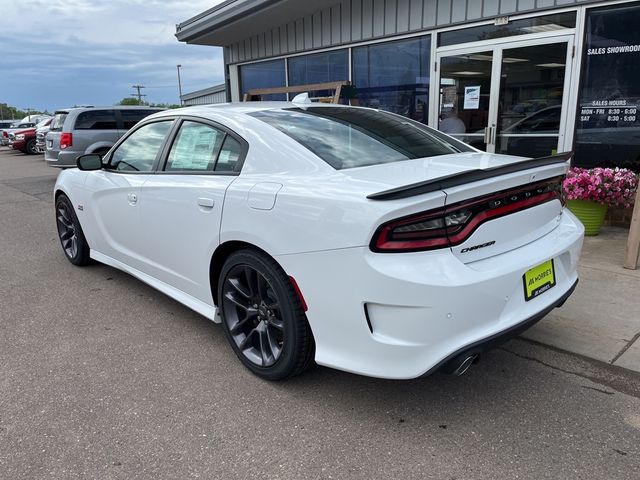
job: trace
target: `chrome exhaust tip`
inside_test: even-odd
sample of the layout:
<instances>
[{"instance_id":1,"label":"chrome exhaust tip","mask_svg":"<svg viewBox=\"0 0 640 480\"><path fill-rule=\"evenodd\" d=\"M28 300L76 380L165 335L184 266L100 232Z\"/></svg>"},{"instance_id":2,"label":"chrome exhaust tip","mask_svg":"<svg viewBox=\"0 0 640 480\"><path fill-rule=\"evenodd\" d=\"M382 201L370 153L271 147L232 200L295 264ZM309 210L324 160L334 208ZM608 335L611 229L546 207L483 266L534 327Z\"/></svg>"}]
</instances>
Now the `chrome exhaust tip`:
<instances>
[{"instance_id":1,"label":"chrome exhaust tip","mask_svg":"<svg viewBox=\"0 0 640 480\"><path fill-rule=\"evenodd\" d=\"M466 373L473 363L480 357L476 354L472 354L463 359L459 364L451 373L457 376L461 376Z\"/></svg>"}]
</instances>

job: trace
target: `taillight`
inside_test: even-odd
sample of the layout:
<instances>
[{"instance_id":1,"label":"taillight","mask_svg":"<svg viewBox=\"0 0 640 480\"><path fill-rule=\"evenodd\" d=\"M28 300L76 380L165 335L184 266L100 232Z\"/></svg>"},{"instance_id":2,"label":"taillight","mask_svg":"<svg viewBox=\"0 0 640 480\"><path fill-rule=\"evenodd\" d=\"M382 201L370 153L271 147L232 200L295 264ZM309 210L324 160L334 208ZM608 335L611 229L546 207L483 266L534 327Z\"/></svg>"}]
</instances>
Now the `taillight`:
<instances>
[{"instance_id":1,"label":"taillight","mask_svg":"<svg viewBox=\"0 0 640 480\"><path fill-rule=\"evenodd\" d=\"M480 225L487 221L554 200L562 200L562 177L550 180L503 191L453 204L445 207L412 215L388 222L379 227L370 244L371 250L375 252L402 252L421 251L456 246L466 241Z\"/></svg>"},{"instance_id":2,"label":"taillight","mask_svg":"<svg viewBox=\"0 0 640 480\"><path fill-rule=\"evenodd\" d=\"M60 149L64 149L68 148L72 146L72 133L68 132L70 133L61 133L60 140Z\"/></svg>"}]
</instances>

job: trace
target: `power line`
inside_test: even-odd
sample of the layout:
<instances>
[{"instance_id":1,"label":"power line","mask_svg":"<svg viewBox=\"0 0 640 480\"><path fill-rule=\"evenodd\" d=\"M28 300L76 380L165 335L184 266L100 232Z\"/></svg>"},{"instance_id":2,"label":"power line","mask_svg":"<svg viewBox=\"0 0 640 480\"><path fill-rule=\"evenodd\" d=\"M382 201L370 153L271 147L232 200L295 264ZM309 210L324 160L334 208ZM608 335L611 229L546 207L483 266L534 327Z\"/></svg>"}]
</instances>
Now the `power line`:
<instances>
[{"instance_id":1,"label":"power line","mask_svg":"<svg viewBox=\"0 0 640 480\"><path fill-rule=\"evenodd\" d=\"M146 88L144 85L133 85L132 88L136 89L138 93L133 93L132 95L138 98L138 104L142 106L142 98L147 96L148 95L144 94L141 93L141 89Z\"/></svg>"}]
</instances>

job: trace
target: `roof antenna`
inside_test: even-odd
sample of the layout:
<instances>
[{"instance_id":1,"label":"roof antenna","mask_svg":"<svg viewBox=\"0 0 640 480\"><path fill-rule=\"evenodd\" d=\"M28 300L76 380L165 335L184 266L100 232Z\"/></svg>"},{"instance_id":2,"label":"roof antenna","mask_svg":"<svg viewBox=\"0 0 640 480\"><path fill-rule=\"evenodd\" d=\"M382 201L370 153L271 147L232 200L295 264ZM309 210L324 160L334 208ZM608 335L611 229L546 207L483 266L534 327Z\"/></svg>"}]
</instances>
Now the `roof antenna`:
<instances>
[{"instance_id":1,"label":"roof antenna","mask_svg":"<svg viewBox=\"0 0 640 480\"><path fill-rule=\"evenodd\" d=\"M295 96L291 102L295 104L304 105L308 105L313 103L309 97L308 91Z\"/></svg>"}]
</instances>

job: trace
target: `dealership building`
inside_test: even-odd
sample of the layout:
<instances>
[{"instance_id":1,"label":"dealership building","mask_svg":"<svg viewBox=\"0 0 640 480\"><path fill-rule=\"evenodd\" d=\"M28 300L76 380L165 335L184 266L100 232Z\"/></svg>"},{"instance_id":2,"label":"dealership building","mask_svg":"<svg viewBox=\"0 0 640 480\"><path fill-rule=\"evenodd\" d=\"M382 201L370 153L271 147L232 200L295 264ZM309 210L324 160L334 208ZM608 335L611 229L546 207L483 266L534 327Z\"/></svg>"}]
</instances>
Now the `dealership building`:
<instances>
[{"instance_id":1,"label":"dealership building","mask_svg":"<svg viewBox=\"0 0 640 480\"><path fill-rule=\"evenodd\" d=\"M249 90L273 87L286 87L344 81L342 102L388 110L438 128L485 151L538 157L574 149L576 166L623 166L640 170L640 1L520 0L228 0L178 25L176 37L183 42L224 48L227 100L240 101ZM263 99L285 99L293 94L273 94Z\"/></svg>"}]
</instances>

